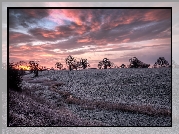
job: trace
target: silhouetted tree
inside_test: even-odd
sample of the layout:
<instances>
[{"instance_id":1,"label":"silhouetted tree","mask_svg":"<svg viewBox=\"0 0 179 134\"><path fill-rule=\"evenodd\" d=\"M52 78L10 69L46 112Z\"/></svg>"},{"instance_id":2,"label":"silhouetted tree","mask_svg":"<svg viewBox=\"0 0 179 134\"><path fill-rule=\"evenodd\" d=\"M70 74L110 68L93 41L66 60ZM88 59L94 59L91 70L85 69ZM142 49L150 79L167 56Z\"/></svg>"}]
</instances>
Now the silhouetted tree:
<instances>
[{"instance_id":1,"label":"silhouetted tree","mask_svg":"<svg viewBox=\"0 0 179 134\"><path fill-rule=\"evenodd\" d=\"M17 91L21 91L21 88L22 76L16 66L17 66L17 63L9 63L8 70L8 74L9 84L8 85L10 89Z\"/></svg>"},{"instance_id":2,"label":"silhouetted tree","mask_svg":"<svg viewBox=\"0 0 179 134\"><path fill-rule=\"evenodd\" d=\"M25 73L26 67L27 67L27 63L24 61L20 61L15 64L15 65L18 70L19 70L22 75L26 74Z\"/></svg>"},{"instance_id":3,"label":"silhouetted tree","mask_svg":"<svg viewBox=\"0 0 179 134\"><path fill-rule=\"evenodd\" d=\"M160 57L156 60L158 61L154 63L156 64L153 65L153 68L164 67L168 67L169 65L168 61L167 60L166 61L164 57Z\"/></svg>"},{"instance_id":4,"label":"silhouetted tree","mask_svg":"<svg viewBox=\"0 0 179 134\"><path fill-rule=\"evenodd\" d=\"M75 58L70 55L65 59L67 66L68 66L70 71L74 68L77 70L76 62L77 62Z\"/></svg>"},{"instance_id":5,"label":"silhouetted tree","mask_svg":"<svg viewBox=\"0 0 179 134\"><path fill-rule=\"evenodd\" d=\"M51 66L50 70L54 70L53 66L52 68Z\"/></svg>"},{"instance_id":6,"label":"silhouetted tree","mask_svg":"<svg viewBox=\"0 0 179 134\"><path fill-rule=\"evenodd\" d=\"M34 77L37 77L38 76L39 66L38 68L39 64L40 63L33 61L29 61L30 72L35 74Z\"/></svg>"},{"instance_id":7,"label":"silhouetted tree","mask_svg":"<svg viewBox=\"0 0 179 134\"><path fill-rule=\"evenodd\" d=\"M98 64L98 68L101 69L103 68L103 62L101 60Z\"/></svg>"},{"instance_id":8,"label":"silhouetted tree","mask_svg":"<svg viewBox=\"0 0 179 134\"><path fill-rule=\"evenodd\" d=\"M109 67L110 68L115 64L110 61L108 60L110 59L104 58L103 60L98 63L98 68L101 69L103 68L106 69Z\"/></svg>"},{"instance_id":9,"label":"silhouetted tree","mask_svg":"<svg viewBox=\"0 0 179 134\"><path fill-rule=\"evenodd\" d=\"M90 67L90 65L87 60L88 59L82 59L81 57L80 64L84 70L85 69L87 68L87 66Z\"/></svg>"},{"instance_id":10,"label":"silhouetted tree","mask_svg":"<svg viewBox=\"0 0 179 134\"><path fill-rule=\"evenodd\" d=\"M45 71L47 70L46 66L42 66L41 65L40 70Z\"/></svg>"},{"instance_id":11,"label":"silhouetted tree","mask_svg":"<svg viewBox=\"0 0 179 134\"><path fill-rule=\"evenodd\" d=\"M43 70L46 70L47 69L46 66L43 66Z\"/></svg>"},{"instance_id":12,"label":"silhouetted tree","mask_svg":"<svg viewBox=\"0 0 179 134\"><path fill-rule=\"evenodd\" d=\"M151 65L149 64L143 63L143 62L139 60L135 57L134 57L130 59L129 58L130 66L129 64L128 68L147 68Z\"/></svg>"},{"instance_id":13,"label":"silhouetted tree","mask_svg":"<svg viewBox=\"0 0 179 134\"><path fill-rule=\"evenodd\" d=\"M111 66L109 59L105 58L103 59L104 69L108 69L106 68Z\"/></svg>"},{"instance_id":14,"label":"silhouetted tree","mask_svg":"<svg viewBox=\"0 0 179 134\"><path fill-rule=\"evenodd\" d=\"M41 72L45 70L44 66L39 66L38 68L38 72L39 71Z\"/></svg>"},{"instance_id":15,"label":"silhouetted tree","mask_svg":"<svg viewBox=\"0 0 179 134\"><path fill-rule=\"evenodd\" d=\"M123 64L119 67L122 68L126 68L126 66L127 65Z\"/></svg>"},{"instance_id":16,"label":"silhouetted tree","mask_svg":"<svg viewBox=\"0 0 179 134\"><path fill-rule=\"evenodd\" d=\"M63 66L60 62L56 62L55 67L59 69L60 71L63 67Z\"/></svg>"},{"instance_id":17,"label":"silhouetted tree","mask_svg":"<svg viewBox=\"0 0 179 134\"><path fill-rule=\"evenodd\" d=\"M20 71L21 67L23 70L27 69L23 67L27 67L27 63L24 61L20 61L16 63L17 65L17 67Z\"/></svg>"}]
</instances>

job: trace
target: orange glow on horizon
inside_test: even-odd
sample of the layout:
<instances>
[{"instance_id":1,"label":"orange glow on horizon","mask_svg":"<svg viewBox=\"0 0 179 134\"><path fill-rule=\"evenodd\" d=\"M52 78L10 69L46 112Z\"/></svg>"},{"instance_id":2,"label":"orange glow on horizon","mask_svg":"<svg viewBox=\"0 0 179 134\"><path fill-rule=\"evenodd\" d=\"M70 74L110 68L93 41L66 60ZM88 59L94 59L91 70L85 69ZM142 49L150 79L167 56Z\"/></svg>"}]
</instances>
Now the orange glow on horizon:
<instances>
[{"instance_id":1,"label":"orange glow on horizon","mask_svg":"<svg viewBox=\"0 0 179 134\"><path fill-rule=\"evenodd\" d=\"M26 66L19 66L19 69L28 70L30 70L30 67Z\"/></svg>"}]
</instances>

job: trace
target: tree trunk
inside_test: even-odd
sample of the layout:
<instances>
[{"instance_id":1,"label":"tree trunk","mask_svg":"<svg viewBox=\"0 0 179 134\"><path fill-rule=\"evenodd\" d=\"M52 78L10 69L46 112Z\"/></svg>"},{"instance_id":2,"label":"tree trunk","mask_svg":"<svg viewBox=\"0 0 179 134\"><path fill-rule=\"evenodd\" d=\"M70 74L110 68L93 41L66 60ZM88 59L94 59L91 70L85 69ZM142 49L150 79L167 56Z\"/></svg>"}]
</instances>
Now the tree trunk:
<instances>
[{"instance_id":1,"label":"tree trunk","mask_svg":"<svg viewBox=\"0 0 179 134\"><path fill-rule=\"evenodd\" d=\"M71 65L69 65L69 69L71 72L72 68Z\"/></svg>"},{"instance_id":2,"label":"tree trunk","mask_svg":"<svg viewBox=\"0 0 179 134\"><path fill-rule=\"evenodd\" d=\"M38 77L38 70L36 70L34 71L35 75L34 77Z\"/></svg>"},{"instance_id":3,"label":"tree trunk","mask_svg":"<svg viewBox=\"0 0 179 134\"><path fill-rule=\"evenodd\" d=\"M107 69L107 66L105 64L104 69Z\"/></svg>"}]
</instances>

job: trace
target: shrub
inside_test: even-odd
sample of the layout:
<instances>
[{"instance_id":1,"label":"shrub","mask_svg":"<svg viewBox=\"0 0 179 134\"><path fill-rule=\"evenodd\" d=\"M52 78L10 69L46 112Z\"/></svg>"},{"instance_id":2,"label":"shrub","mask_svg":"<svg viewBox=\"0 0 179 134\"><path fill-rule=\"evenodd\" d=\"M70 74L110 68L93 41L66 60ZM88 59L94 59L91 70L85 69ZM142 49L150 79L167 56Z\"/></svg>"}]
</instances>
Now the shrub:
<instances>
[{"instance_id":1,"label":"shrub","mask_svg":"<svg viewBox=\"0 0 179 134\"><path fill-rule=\"evenodd\" d=\"M9 83L8 82L9 89L11 89L17 91L21 91L21 88L22 76L19 70L15 68L15 64L13 63L9 63L8 77Z\"/></svg>"}]
</instances>

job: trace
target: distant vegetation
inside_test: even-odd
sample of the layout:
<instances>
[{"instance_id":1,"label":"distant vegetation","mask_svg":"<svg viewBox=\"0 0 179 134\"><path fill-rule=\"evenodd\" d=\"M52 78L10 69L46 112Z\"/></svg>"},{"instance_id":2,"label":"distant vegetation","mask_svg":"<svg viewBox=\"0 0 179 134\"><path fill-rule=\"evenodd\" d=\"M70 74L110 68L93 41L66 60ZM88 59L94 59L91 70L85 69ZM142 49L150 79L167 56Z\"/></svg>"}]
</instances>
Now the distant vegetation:
<instances>
[{"instance_id":1,"label":"distant vegetation","mask_svg":"<svg viewBox=\"0 0 179 134\"><path fill-rule=\"evenodd\" d=\"M117 68L149 68L150 66L150 64L145 63L141 61L136 57L133 57L129 59L129 63L128 65L122 64L119 66L118 66L111 61L107 58L104 58L101 62L100 60L96 68L88 68L91 69L100 69ZM27 63L23 61L20 61L16 63L13 63L14 68L16 68L21 74L22 76L25 72L25 70L29 70L31 72L29 73L34 73L34 77L37 77L39 71L51 70L55 70L54 67L48 68L44 67L46 66L41 66L38 61L30 61ZM76 69L74 70L86 69L91 66L87 59L82 58L78 60L74 57L70 55L65 59L65 62L67 67L69 71ZM169 64L167 60L163 57L159 57L152 67L152 68L169 67L179 67L179 65L173 61L172 60L172 65ZM61 62L56 62L55 64L55 68L59 70L67 70ZM11 64L10 62L9 64Z\"/></svg>"},{"instance_id":2,"label":"distant vegetation","mask_svg":"<svg viewBox=\"0 0 179 134\"><path fill-rule=\"evenodd\" d=\"M60 62L56 62L55 67L59 69L60 71L63 67L63 66Z\"/></svg>"},{"instance_id":3,"label":"distant vegetation","mask_svg":"<svg viewBox=\"0 0 179 134\"><path fill-rule=\"evenodd\" d=\"M81 65L83 69L87 69L85 68L90 67L90 64L89 64L87 59L82 59L81 57L80 63L80 67Z\"/></svg>"},{"instance_id":4,"label":"distant vegetation","mask_svg":"<svg viewBox=\"0 0 179 134\"><path fill-rule=\"evenodd\" d=\"M134 57L130 59L129 60L130 63L129 68L147 68L151 65L149 64L147 64L139 60L135 57Z\"/></svg>"},{"instance_id":5,"label":"distant vegetation","mask_svg":"<svg viewBox=\"0 0 179 134\"><path fill-rule=\"evenodd\" d=\"M98 63L98 67L99 69L103 69L112 68L114 64L114 63L109 60L110 59L104 58L103 60Z\"/></svg>"},{"instance_id":6,"label":"distant vegetation","mask_svg":"<svg viewBox=\"0 0 179 134\"><path fill-rule=\"evenodd\" d=\"M119 67L122 68L127 68L125 64L123 64Z\"/></svg>"},{"instance_id":7,"label":"distant vegetation","mask_svg":"<svg viewBox=\"0 0 179 134\"><path fill-rule=\"evenodd\" d=\"M160 57L156 60L158 61L154 63L156 64L153 65L153 68L164 67L169 67L170 66L168 62L169 61L166 61L164 57Z\"/></svg>"},{"instance_id":8,"label":"distant vegetation","mask_svg":"<svg viewBox=\"0 0 179 134\"><path fill-rule=\"evenodd\" d=\"M74 69L78 70L77 69L78 65L79 67L79 64L75 58L70 55L64 60L66 60L66 64L69 68L70 71Z\"/></svg>"},{"instance_id":9,"label":"distant vegetation","mask_svg":"<svg viewBox=\"0 0 179 134\"><path fill-rule=\"evenodd\" d=\"M37 77L38 76L38 72L40 69L39 67L39 63L34 61L29 61L29 65L28 65L30 68L30 72L35 74L34 77Z\"/></svg>"},{"instance_id":10,"label":"distant vegetation","mask_svg":"<svg viewBox=\"0 0 179 134\"><path fill-rule=\"evenodd\" d=\"M89 64L87 59L85 59L81 58L80 61L77 61L73 56L69 55L65 60L66 64L68 67L70 71L74 69L76 69L77 70L82 68L85 69L88 67L90 67L90 64Z\"/></svg>"}]
</instances>

